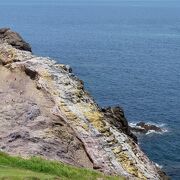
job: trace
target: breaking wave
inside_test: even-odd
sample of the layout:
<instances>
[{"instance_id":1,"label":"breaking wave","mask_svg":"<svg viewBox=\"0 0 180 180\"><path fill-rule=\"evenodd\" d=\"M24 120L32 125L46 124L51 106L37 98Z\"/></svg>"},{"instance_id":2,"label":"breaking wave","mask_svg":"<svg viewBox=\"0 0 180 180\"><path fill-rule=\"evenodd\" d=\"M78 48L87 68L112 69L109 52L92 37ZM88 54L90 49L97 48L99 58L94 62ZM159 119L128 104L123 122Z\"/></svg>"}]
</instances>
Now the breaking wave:
<instances>
[{"instance_id":1,"label":"breaking wave","mask_svg":"<svg viewBox=\"0 0 180 180\"><path fill-rule=\"evenodd\" d=\"M162 123L147 122L145 123L148 125L154 125L160 128L161 128L162 132L160 132L153 130L149 130L146 134L146 135L155 134L163 134L168 132L168 130L166 126L166 124ZM129 126L131 127L135 127L142 128L140 127L135 125L141 121L137 122L129 122Z\"/></svg>"}]
</instances>

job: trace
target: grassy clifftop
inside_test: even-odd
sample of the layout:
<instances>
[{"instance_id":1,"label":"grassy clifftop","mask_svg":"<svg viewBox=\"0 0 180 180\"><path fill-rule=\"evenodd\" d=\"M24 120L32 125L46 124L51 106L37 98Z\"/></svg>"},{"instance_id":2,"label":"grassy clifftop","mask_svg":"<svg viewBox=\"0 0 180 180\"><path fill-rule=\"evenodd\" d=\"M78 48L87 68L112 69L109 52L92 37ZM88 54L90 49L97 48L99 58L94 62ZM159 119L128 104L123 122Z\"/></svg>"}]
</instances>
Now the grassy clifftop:
<instances>
[{"instance_id":1,"label":"grassy clifftop","mask_svg":"<svg viewBox=\"0 0 180 180\"><path fill-rule=\"evenodd\" d=\"M68 180L66 179L75 180L106 180L122 180L125 178L109 176L105 176L104 174L94 171L82 168L78 168L68 165L63 164L58 162L45 160L37 157L33 157L29 159L24 159L20 157L13 157L1 152L0 153L0 179L13 180L22 180L26 179L31 180L39 180L43 179L50 180L54 179L59 180Z\"/></svg>"}]
</instances>

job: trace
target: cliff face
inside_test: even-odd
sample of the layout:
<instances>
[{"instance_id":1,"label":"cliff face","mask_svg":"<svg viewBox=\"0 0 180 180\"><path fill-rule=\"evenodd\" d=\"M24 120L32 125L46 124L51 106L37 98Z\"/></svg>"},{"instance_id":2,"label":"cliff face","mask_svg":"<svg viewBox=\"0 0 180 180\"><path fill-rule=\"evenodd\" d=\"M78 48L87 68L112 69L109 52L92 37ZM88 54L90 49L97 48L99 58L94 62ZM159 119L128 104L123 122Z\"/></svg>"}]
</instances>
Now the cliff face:
<instances>
[{"instance_id":1,"label":"cliff face","mask_svg":"<svg viewBox=\"0 0 180 180\"><path fill-rule=\"evenodd\" d=\"M125 176L129 179L163 179L160 175L159 170L154 163L150 161L135 142L136 138L130 131L122 109L118 108L114 108L100 109L89 94L84 89L82 81L72 74L70 69L67 65L58 64L54 61L48 58L38 57L27 51L19 50L24 48L16 46L16 41L12 44L5 41L1 38L0 49L0 97L1 101L0 106L0 149L13 155L19 155L26 157L33 155L39 155L49 159L53 159L78 166L96 169L104 172L108 174L119 174ZM2 37L3 32L0 30L0 37ZM24 40L19 40L26 44Z\"/></svg>"}]
</instances>

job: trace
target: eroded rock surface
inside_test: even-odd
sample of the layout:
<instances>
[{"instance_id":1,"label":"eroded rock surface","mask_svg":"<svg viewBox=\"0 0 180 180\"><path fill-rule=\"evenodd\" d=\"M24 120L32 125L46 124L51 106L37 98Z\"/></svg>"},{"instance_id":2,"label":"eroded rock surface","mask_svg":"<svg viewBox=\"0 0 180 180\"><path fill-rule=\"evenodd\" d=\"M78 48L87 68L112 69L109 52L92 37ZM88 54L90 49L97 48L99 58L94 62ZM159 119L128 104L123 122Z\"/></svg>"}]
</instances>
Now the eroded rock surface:
<instances>
[{"instance_id":1,"label":"eroded rock surface","mask_svg":"<svg viewBox=\"0 0 180 180\"><path fill-rule=\"evenodd\" d=\"M124 175L128 179L150 179L154 180L163 179L160 175L159 170L147 157L140 149L133 139L134 138L128 128L128 124L121 109L117 107L113 108L101 109L84 89L82 81L72 74L72 70L67 66L58 64L54 61L48 58L38 57L33 55L29 52L20 50L2 41L0 45L0 97L1 101L0 106L0 149L11 154L25 156L39 155L49 159L53 159L78 166L96 169L104 172L108 174Z\"/></svg>"}]
</instances>

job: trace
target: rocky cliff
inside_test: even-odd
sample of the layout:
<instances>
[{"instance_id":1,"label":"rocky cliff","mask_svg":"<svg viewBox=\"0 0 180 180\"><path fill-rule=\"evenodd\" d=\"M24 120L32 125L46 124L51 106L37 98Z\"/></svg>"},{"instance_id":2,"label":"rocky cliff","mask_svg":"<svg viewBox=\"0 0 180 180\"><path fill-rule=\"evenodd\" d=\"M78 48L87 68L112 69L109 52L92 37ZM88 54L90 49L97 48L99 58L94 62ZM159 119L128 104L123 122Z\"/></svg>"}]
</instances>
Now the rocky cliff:
<instances>
[{"instance_id":1,"label":"rocky cliff","mask_svg":"<svg viewBox=\"0 0 180 180\"><path fill-rule=\"evenodd\" d=\"M42 156L48 159L53 159L77 166L95 169L108 174L124 175L128 179L149 179L156 180L165 178L164 174L156 167L140 149L136 142L137 140L130 130L122 109L118 107L102 109L98 106L90 95L84 89L83 82L76 77L68 66L62 64L58 64L53 60L43 57L37 57L31 53L31 47L17 34L6 28L0 30L0 101L0 149L12 155L19 155L24 157L28 157L34 155Z\"/></svg>"}]
</instances>

